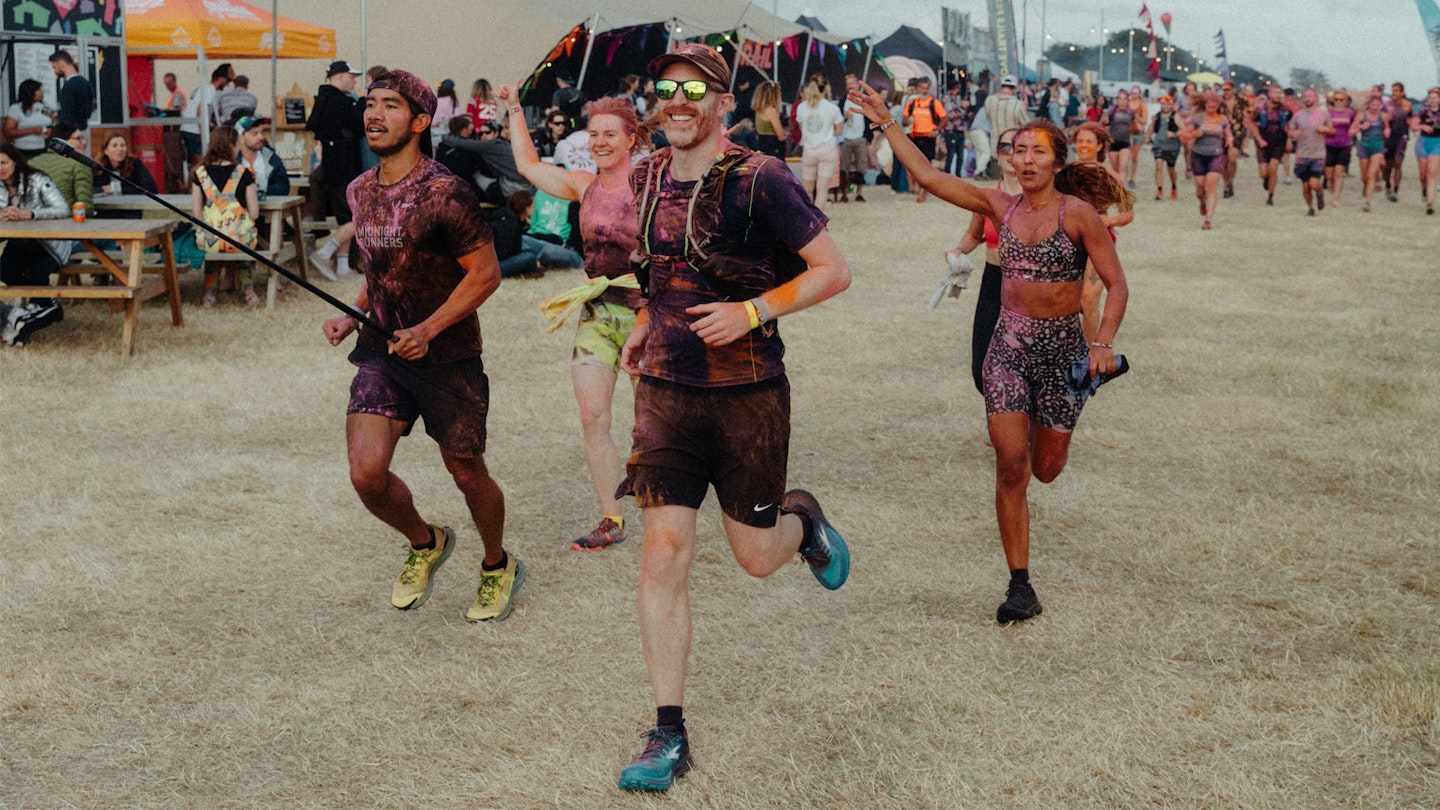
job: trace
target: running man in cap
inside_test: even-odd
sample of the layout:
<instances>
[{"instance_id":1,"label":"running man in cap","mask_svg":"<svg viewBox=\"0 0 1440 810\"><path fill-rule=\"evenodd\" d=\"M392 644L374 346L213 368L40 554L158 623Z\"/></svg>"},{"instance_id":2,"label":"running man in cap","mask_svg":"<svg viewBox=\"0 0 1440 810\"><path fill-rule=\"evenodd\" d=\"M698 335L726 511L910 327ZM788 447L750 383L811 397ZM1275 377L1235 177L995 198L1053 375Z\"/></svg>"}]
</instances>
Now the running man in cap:
<instances>
[{"instance_id":1,"label":"running man in cap","mask_svg":"<svg viewBox=\"0 0 1440 810\"><path fill-rule=\"evenodd\" d=\"M432 525L420 518L406 484L389 470L398 441L423 416L426 432L438 443L445 466L464 496L485 548L477 598L465 617L469 621L504 620L524 577L524 566L503 548L504 496L484 462L489 386L483 367L477 308L499 287L500 273L490 230L468 185L429 157L431 120L437 99L423 80L398 69L381 75L367 90L364 117L365 138L381 162L349 184L348 202L355 214L357 240L365 259L365 283L353 306L395 334L393 340L373 329L362 329L349 360L359 368L353 381L347 419L347 442L351 481L368 511L409 539L409 554L392 588L391 604L402 611L421 607L431 594L435 573L453 552L457 538L451 528ZM323 332L333 346L358 328L354 318L344 316L324 321Z\"/></svg>"},{"instance_id":2,"label":"running man in cap","mask_svg":"<svg viewBox=\"0 0 1440 810\"><path fill-rule=\"evenodd\" d=\"M659 100L656 114L670 144L636 166L632 178L640 214L637 276L647 297L621 355L624 370L636 376L634 445L620 493L634 495L645 522L638 604L642 643L658 717L641 754L620 774L619 787L630 790L665 790L692 766L682 708L691 633L688 575L695 552L698 507L713 484L723 513L723 527L736 560L753 577L768 577L799 552L825 588L838 589L848 577L849 551L810 492L785 489L789 433L789 395L776 319L826 300L849 287L850 270L825 228L827 221L784 163L727 141L723 116L733 108L729 67L714 49L687 42L648 65Z\"/></svg>"}]
</instances>

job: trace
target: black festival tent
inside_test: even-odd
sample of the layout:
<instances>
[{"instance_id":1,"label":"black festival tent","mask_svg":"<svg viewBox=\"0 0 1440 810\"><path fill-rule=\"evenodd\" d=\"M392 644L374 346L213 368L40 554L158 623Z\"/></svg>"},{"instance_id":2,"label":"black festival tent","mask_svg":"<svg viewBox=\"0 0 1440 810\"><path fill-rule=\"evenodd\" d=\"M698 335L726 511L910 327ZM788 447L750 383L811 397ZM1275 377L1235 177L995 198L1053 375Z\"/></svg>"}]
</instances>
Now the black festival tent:
<instances>
[{"instance_id":1,"label":"black festival tent","mask_svg":"<svg viewBox=\"0 0 1440 810\"><path fill-rule=\"evenodd\" d=\"M918 60L932 68L937 74L944 71L944 53L942 47L922 31L910 26L902 25L889 36L874 45L876 53L881 57L902 56Z\"/></svg>"}]
</instances>

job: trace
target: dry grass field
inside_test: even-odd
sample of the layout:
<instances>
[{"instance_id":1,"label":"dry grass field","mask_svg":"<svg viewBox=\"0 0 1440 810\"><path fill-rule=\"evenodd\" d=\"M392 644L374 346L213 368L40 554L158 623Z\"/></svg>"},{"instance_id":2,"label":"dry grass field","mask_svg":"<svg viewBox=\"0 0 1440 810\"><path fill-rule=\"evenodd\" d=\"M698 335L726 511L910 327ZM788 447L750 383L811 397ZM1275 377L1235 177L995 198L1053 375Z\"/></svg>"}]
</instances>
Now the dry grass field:
<instances>
[{"instance_id":1,"label":"dry grass field","mask_svg":"<svg viewBox=\"0 0 1440 810\"><path fill-rule=\"evenodd\" d=\"M1135 366L1086 407L1064 475L1032 490L1033 574L1046 614L1020 627L993 622L1007 580L992 511L993 456L976 438L984 408L968 377L973 290L927 314L922 308L966 219L956 208L873 190L870 202L832 208L832 232L855 270L849 293L786 322L795 410L790 479L817 492L854 551L853 578L840 592L823 592L798 560L764 582L748 579L733 562L708 503L692 583L697 626L687 706L697 768L662 799L618 793L613 783L653 719L634 614L640 524L629 543L595 556L567 547L596 521L567 369L571 329L547 335L536 305L579 274L507 282L481 312L493 396L489 460L507 493L507 542L530 569L512 616L499 626L463 622L481 562L479 539L428 438L403 441L395 463L428 519L457 526L460 544L424 609L398 613L386 601L404 542L365 512L347 482L342 425L352 367L318 333L326 307L294 287L273 312L198 308L198 277L185 278L186 327L172 331L162 304L147 304L134 358L117 356L119 321L100 303L77 304L26 349L0 351L0 552L0 806L9 807L706 807L1434 807L1440 800L1440 266L1440 220L1420 210L1411 176L1405 202L1362 215L1353 182L1346 207L1307 219L1293 185L1267 210L1247 161L1236 199L1222 201L1214 232L1201 233L1193 200L1142 202L1119 244L1133 296L1117 345ZM630 392L620 392L615 434L628 449Z\"/></svg>"}]
</instances>

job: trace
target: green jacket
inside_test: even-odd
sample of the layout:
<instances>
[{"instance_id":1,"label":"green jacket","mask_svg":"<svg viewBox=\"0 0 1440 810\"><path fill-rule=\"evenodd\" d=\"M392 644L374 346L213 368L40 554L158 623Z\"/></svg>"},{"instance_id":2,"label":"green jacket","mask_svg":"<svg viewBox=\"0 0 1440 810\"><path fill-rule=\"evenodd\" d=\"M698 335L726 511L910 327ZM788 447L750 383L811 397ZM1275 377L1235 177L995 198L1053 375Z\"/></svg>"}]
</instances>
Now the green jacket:
<instances>
[{"instance_id":1,"label":"green jacket","mask_svg":"<svg viewBox=\"0 0 1440 810\"><path fill-rule=\"evenodd\" d=\"M48 175L58 188L68 204L72 206L78 201L86 205L87 216L94 216L95 210L93 203L93 174L91 169L77 162L48 151L28 161L30 165Z\"/></svg>"}]
</instances>

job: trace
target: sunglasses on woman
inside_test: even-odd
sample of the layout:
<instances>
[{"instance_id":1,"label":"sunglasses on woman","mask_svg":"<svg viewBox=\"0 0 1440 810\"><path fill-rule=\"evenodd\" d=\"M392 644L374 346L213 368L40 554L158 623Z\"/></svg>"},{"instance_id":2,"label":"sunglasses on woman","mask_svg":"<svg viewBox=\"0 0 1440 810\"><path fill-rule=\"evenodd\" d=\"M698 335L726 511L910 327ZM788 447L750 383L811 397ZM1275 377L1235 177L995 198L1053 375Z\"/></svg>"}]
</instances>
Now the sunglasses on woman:
<instances>
[{"instance_id":1,"label":"sunglasses on woman","mask_svg":"<svg viewBox=\"0 0 1440 810\"><path fill-rule=\"evenodd\" d=\"M682 82L666 79L655 81L655 93L660 99L665 100L672 99L678 90L682 91L685 97L692 101L698 101L704 98L711 87L705 80L690 80Z\"/></svg>"},{"instance_id":2,"label":"sunglasses on woman","mask_svg":"<svg viewBox=\"0 0 1440 810\"><path fill-rule=\"evenodd\" d=\"M1009 154L1013 153L1013 142L998 142L996 150L998 154Z\"/></svg>"}]
</instances>

